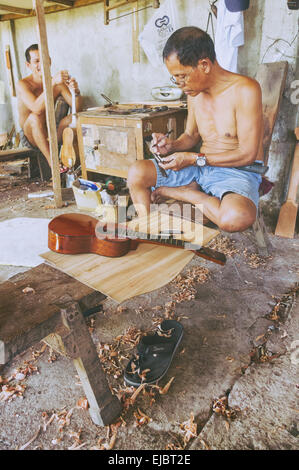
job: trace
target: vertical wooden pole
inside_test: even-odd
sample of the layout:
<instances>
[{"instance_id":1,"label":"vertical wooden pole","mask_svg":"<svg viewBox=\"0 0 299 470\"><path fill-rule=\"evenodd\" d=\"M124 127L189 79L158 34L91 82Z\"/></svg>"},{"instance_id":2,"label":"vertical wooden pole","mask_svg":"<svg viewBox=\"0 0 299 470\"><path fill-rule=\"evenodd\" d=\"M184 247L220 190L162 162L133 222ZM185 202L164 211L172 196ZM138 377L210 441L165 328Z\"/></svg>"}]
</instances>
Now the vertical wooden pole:
<instances>
[{"instance_id":1,"label":"vertical wooden pole","mask_svg":"<svg viewBox=\"0 0 299 470\"><path fill-rule=\"evenodd\" d=\"M138 11L137 13L138 7L138 2L137 0L133 7L132 22L132 33L133 53L133 63L139 63L140 61L140 51L138 38L139 34L139 24Z\"/></svg>"},{"instance_id":2,"label":"vertical wooden pole","mask_svg":"<svg viewBox=\"0 0 299 470\"><path fill-rule=\"evenodd\" d=\"M57 138L55 116L52 80L50 70L50 59L49 54L44 9L42 0L33 0L33 6L36 12L37 24L37 30L39 46L41 61L43 81L43 86L45 94L46 113L48 133L51 160L52 176L52 180L54 195L54 199L56 207L62 207L62 195L59 165L58 147Z\"/></svg>"}]
</instances>

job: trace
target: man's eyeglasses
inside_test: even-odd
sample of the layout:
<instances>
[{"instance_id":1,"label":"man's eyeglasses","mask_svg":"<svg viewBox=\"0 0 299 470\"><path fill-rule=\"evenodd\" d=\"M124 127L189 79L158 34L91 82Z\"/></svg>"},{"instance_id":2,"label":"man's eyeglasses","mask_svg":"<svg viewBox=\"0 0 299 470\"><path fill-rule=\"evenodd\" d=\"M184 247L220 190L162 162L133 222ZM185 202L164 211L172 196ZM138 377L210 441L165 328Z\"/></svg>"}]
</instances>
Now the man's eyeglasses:
<instances>
[{"instance_id":1,"label":"man's eyeglasses","mask_svg":"<svg viewBox=\"0 0 299 470\"><path fill-rule=\"evenodd\" d=\"M171 76L170 79L171 82L177 85L181 86L186 84L189 79L190 76L193 71L193 69L190 73L186 74L178 75L175 77L176 76Z\"/></svg>"}]
</instances>

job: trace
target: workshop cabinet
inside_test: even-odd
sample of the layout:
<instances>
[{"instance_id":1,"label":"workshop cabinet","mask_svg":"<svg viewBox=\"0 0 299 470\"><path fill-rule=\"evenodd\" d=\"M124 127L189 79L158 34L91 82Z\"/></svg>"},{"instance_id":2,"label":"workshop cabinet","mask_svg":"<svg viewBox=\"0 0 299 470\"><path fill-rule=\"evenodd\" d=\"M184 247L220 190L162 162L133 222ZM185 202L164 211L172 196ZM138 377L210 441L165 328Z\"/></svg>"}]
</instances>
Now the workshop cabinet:
<instances>
[{"instance_id":1,"label":"workshop cabinet","mask_svg":"<svg viewBox=\"0 0 299 470\"><path fill-rule=\"evenodd\" d=\"M165 133L172 129L171 138L175 139L184 132L187 113L186 108L170 108L164 111L159 111L156 107L152 106L121 105L112 107L114 109L99 108L79 113L77 121L77 130L80 160L83 178L91 178L90 173L98 173L126 178L129 166L137 160L149 158L148 148L145 138L155 132Z\"/></svg>"}]
</instances>

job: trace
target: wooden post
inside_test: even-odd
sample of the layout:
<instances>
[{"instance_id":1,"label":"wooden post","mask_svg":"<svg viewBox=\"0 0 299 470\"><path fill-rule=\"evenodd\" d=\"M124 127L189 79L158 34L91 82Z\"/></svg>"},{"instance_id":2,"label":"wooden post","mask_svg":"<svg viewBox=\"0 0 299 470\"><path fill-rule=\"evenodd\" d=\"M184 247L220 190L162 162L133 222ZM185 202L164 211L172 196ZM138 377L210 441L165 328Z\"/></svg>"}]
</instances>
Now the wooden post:
<instances>
[{"instance_id":1,"label":"wooden post","mask_svg":"<svg viewBox=\"0 0 299 470\"><path fill-rule=\"evenodd\" d=\"M135 2L137 3L133 6L132 23L132 33L133 53L133 63L139 63L140 61L140 51L138 39L139 33L139 28L138 7L138 1Z\"/></svg>"},{"instance_id":2,"label":"wooden post","mask_svg":"<svg viewBox=\"0 0 299 470\"><path fill-rule=\"evenodd\" d=\"M49 54L44 9L42 0L33 0L33 5L36 12L37 24L37 29L39 46L41 61L43 81L43 86L45 94L46 113L49 143L50 148L52 175L52 180L54 195L54 199L56 207L62 207L62 194L59 167L59 163L58 148L56 128L52 80L50 70L50 59Z\"/></svg>"},{"instance_id":3,"label":"wooden post","mask_svg":"<svg viewBox=\"0 0 299 470\"><path fill-rule=\"evenodd\" d=\"M78 304L73 302L61 309L62 321L64 327L68 334L62 335L61 339L66 353L69 357L72 357L86 395L89 405L89 412L92 419L96 425L105 426L113 423L120 415L122 408L121 404L117 397L111 393L106 377L104 373L95 347Z\"/></svg>"}]
</instances>

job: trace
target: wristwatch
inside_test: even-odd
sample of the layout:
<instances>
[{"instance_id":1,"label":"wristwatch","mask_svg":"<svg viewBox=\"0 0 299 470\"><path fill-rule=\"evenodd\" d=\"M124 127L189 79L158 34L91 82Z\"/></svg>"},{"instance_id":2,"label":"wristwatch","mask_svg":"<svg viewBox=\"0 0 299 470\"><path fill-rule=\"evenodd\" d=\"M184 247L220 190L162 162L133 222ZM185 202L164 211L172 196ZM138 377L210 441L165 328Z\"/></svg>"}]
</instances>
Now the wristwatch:
<instances>
[{"instance_id":1,"label":"wristwatch","mask_svg":"<svg viewBox=\"0 0 299 470\"><path fill-rule=\"evenodd\" d=\"M196 157L195 165L201 167L205 166L207 164L206 157L205 155L200 153L201 154L197 154Z\"/></svg>"}]
</instances>

